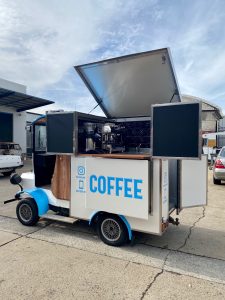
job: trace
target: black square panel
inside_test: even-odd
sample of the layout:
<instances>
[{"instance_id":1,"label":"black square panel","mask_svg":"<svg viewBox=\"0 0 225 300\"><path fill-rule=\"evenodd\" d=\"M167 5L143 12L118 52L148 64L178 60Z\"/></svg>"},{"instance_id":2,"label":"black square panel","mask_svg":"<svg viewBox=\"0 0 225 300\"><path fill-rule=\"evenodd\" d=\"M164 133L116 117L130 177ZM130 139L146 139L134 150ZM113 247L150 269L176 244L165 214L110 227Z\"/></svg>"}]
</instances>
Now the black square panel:
<instances>
[{"instance_id":1,"label":"black square panel","mask_svg":"<svg viewBox=\"0 0 225 300\"><path fill-rule=\"evenodd\" d=\"M200 136L201 116L200 103L178 103L176 104L160 105L156 105L152 107L153 126L152 131L153 134L152 139L152 153L153 157L178 158L194 158L192 159L200 158L201 153L200 148Z\"/></svg>"},{"instance_id":2,"label":"black square panel","mask_svg":"<svg viewBox=\"0 0 225 300\"><path fill-rule=\"evenodd\" d=\"M72 113L57 113L55 114L47 114L47 151L51 153L57 153L68 154L73 153L73 141L74 119L74 114Z\"/></svg>"}]
</instances>

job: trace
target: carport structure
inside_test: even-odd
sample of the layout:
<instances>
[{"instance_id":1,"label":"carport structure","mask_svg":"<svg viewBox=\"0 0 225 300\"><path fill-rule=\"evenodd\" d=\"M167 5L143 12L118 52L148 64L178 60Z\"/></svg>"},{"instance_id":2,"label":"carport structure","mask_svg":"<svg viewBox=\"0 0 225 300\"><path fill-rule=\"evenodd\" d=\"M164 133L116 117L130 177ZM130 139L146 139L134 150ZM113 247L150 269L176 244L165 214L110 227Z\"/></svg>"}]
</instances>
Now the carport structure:
<instances>
[{"instance_id":1,"label":"carport structure","mask_svg":"<svg viewBox=\"0 0 225 300\"><path fill-rule=\"evenodd\" d=\"M23 93L20 89L19 91L16 83L14 83L15 89L6 88L0 87L0 141L5 142L17 142L21 147L24 154L26 151L26 111L32 109L55 103L51 101ZM25 86L21 86L24 87L24 91L26 90Z\"/></svg>"},{"instance_id":2,"label":"carport structure","mask_svg":"<svg viewBox=\"0 0 225 300\"><path fill-rule=\"evenodd\" d=\"M44 99L29 95L11 90L0 88L0 106L9 107L14 108L17 112L21 112L39 107L51 104L55 102Z\"/></svg>"}]
</instances>

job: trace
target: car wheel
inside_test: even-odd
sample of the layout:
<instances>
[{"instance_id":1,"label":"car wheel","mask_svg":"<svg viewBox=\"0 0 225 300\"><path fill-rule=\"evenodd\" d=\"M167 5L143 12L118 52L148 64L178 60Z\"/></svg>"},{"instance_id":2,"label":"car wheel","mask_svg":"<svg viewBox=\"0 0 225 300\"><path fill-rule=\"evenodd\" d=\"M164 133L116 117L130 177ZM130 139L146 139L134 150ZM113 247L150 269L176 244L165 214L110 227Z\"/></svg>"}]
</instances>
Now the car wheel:
<instances>
[{"instance_id":1,"label":"car wheel","mask_svg":"<svg viewBox=\"0 0 225 300\"><path fill-rule=\"evenodd\" d=\"M120 246L124 244L128 241L128 234L127 229L124 223L118 216L110 214L105 214L101 216L100 217L97 224L97 228L99 236L104 243L111 246Z\"/></svg>"},{"instance_id":2,"label":"car wheel","mask_svg":"<svg viewBox=\"0 0 225 300\"><path fill-rule=\"evenodd\" d=\"M9 176L14 172L12 171L7 171L9 172L4 172L2 173L4 177L8 177Z\"/></svg>"},{"instance_id":3,"label":"car wheel","mask_svg":"<svg viewBox=\"0 0 225 300\"><path fill-rule=\"evenodd\" d=\"M37 223L39 219L38 212L38 208L36 203L34 199L30 198L28 199L20 200L18 204L17 205L16 212L18 220L24 225L27 226L33 226Z\"/></svg>"},{"instance_id":4,"label":"car wheel","mask_svg":"<svg viewBox=\"0 0 225 300\"><path fill-rule=\"evenodd\" d=\"M213 183L219 185L221 184L221 180L215 179L213 176Z\"/></svg>"}]
</instances>

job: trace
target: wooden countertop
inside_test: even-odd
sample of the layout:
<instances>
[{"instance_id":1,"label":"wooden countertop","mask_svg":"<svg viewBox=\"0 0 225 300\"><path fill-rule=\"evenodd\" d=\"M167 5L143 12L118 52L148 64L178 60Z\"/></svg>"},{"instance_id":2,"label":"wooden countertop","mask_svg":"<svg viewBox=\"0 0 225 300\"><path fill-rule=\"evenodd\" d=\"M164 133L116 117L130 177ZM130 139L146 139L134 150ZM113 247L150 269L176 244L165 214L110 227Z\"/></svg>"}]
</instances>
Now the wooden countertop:
<instances>
[{"instance_id":1,"label":"wooden countertop","mask_svg":"<svg viewBox=\"0 0 225 300\"><path fill-rule=\"evenodd\" d=\"M150 160L151 157L150 154L137 154L121 153L115 154L115 153L113 154L80 154L77 156L82 157L100 157L105 158L122 159L127 159L144 160Z\"/></svg>"}]
</instances>

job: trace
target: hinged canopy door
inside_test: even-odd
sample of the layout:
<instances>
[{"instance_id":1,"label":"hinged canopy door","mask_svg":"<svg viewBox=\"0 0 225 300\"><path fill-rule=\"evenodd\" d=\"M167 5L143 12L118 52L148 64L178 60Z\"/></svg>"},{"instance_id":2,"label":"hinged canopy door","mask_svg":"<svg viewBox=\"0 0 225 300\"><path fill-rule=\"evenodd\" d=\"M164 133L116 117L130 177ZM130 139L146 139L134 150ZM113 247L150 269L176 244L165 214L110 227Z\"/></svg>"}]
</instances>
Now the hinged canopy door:
<instances>
[{"instance_id":1,"label":"hinged canopy door","mask_svg":"<svg viewBox=\"0 0 225 300\"><path fill-rule=\"evenodd\" d=\"M180 96L175 74L172 65L169 50L166 48L148 52L125 56L79 66L75 67L80 76L107 117L112 118L150 116L150 108L152 104L166 103L180 101Z\"/></svg>"},{"instance_id":2,"label":"hinged canopy door","mask_svg":"<svg viewBox=\"0 0 225 300\"><path fill-rule=\"evenodd\" d=\"M180 209L189 207L202 206L207 204L207 197L208 175L208 162L207 155L202 155L201 160L181 160L181 190Z\"/></svg>"}]
</instances>

